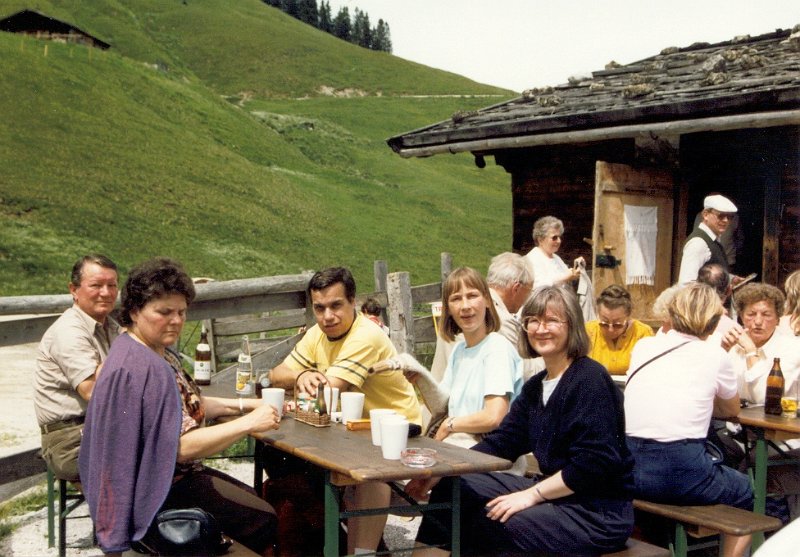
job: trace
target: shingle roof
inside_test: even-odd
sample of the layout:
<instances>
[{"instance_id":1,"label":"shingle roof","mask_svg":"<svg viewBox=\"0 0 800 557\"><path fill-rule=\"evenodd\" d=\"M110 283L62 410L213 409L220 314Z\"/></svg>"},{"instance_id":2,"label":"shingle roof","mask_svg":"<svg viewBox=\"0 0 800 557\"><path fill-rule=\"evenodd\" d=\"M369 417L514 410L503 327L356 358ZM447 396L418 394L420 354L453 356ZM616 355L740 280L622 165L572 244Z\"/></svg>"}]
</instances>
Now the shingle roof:
<instances>
[{"instance_id":1,"label":"shingle roof","mask_svg":"<svg viewBox=\"0 0 800 557\"><path fill-rule=\"evenodd\" d=\"M569 83L552 87L527 90L518 98L477 111L456 113L449 120L390 138L387 142L396 151L485 139L531 135L614 126L798 108L800 104L800 24L793 31L783 30L755 37L746 36L715 44L697 43L685 48L667 48L655 56L623 66L612 64L590 76L571 78Z\"/></svg>"}]
</instances>

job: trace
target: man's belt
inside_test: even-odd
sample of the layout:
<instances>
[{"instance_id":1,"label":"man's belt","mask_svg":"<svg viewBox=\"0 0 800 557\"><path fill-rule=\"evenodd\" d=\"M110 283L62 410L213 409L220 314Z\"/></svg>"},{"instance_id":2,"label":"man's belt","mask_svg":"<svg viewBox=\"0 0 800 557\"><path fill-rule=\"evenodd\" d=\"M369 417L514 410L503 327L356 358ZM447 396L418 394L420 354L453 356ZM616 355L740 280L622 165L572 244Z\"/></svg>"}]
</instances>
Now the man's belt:
<instances>
[{"instance_id":1,"label":"man's belt","mask_svg":"<svg viewBox=\"0 0 800 557\"><path fill-rule=\"evenodd\" d=\"M45 424L40 426L40 430L42 434L46 434L54 432L71 426L80 425L84 423L84 417L76 417Z\"/></svg>"}]
</instances>

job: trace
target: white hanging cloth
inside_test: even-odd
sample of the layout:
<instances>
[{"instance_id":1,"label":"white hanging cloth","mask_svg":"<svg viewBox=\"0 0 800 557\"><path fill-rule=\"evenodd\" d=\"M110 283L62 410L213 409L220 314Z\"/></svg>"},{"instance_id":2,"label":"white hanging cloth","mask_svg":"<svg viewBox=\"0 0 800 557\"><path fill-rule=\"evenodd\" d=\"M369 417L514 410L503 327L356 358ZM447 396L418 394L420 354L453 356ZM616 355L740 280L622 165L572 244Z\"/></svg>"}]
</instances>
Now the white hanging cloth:
<instances>
[{"instance_id":1,"label":"white hanging cloth","mask_svg":"<svg viewBox=\"0 0 800 557\"><path fill-rule=\"evenodd\" d=\"M624 205L624 220L626 241L625 254L626 275L625 280L626 285L636 284L645 285L654 285L656 266L656 243L658 227L657 219L658 207Z\"/></svg>"}]
</instances>

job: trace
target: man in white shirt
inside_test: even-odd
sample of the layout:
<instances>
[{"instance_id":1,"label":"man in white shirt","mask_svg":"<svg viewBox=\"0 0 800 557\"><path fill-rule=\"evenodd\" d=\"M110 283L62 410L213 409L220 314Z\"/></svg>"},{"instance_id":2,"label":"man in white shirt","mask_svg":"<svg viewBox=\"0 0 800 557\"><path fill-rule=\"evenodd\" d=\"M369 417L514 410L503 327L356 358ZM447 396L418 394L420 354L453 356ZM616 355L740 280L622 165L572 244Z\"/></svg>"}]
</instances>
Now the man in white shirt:
<instances>
[{"instance_id":1,"label":"man in white shirt","mask_svg":"<svg viewBox=\"0 0 800 557\"><path fill-rule=\"evenodd\" d=\"M716 263L720 265L728 272L729 267L727 257L723 248L716 239L728 228L732 218L738 210L735 204L722 195L711 195L704 198L703 221L689 236L684 246L681 262L678 283L683 284L696 280L700 268L707 263Z\"/></svg>"}]
</instances>

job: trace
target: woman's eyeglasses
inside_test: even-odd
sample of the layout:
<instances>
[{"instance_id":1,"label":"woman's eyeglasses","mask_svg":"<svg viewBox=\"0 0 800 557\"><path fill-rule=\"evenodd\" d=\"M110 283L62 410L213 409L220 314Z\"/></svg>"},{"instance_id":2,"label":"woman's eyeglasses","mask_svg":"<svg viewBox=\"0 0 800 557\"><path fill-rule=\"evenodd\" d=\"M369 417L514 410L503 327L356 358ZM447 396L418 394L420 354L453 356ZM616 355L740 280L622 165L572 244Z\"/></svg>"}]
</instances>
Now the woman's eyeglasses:
<instances>
[{"instance_id":1,"label":"woman's eyeglasses","mask_svg":"<svg viewBox=\"0 0 800 557\"><path fill-rule=\"evenodd\" d=\"M556 241L561 239L561 236L559 235L553 235L549 237L551 240L552 241Z\"/></svg>"},{"instance_id":2,"label":"woman's eyeglasses","mask_svg":"<svg viewBox=\"0 0 800 557\"><path fill-rule=\"evenodd\" d=\"M620 323L611 323L600 321L599 324L601 328L614 330L618 329L622 329L626 327L627 325L627 321Z\"/></svg>"},{"instance_id":3,"label":"woman's eyeglasses","mask_svg":"<svg viewBox=\"0 0 800 557\"><path fill-rule=\"evenodd\" d=\"M554 330L558 328L563 324L568 322L552 317L547 317L542 320L536 317L525 317L522 322L522 328L527 332L533 333L539 329L540 325L544 324L545 328L549 330Z\"/></svg>"}]
</instances>

